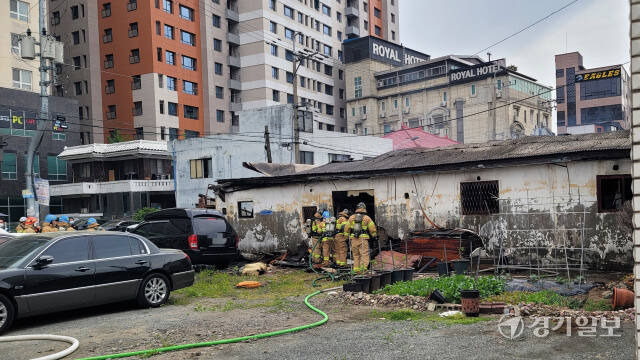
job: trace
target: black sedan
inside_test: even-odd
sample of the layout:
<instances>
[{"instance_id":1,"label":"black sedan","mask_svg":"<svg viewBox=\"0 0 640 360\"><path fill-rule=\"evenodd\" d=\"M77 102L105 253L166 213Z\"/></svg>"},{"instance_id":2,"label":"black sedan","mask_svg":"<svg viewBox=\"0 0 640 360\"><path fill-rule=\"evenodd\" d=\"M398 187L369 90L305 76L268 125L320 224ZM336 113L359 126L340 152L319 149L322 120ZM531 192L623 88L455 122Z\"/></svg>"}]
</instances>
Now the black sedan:
<instances>
[{"instance_id":1,"label":"black sedan","mask_svg":"<svg viewBox=\"0 0 640 360\"><path fill-rule=\"evenodd\" d=\"M194 272L189 257L181 251L172 249L160 249L143 237L132 234L116 232L55 232L15 237L0 243L0 333L6 331L15 319L25 317L128 300L136 300L141 307L158 307L167 301L171 291L190 286L194 281Z\"/></svg>"}]
</instances>

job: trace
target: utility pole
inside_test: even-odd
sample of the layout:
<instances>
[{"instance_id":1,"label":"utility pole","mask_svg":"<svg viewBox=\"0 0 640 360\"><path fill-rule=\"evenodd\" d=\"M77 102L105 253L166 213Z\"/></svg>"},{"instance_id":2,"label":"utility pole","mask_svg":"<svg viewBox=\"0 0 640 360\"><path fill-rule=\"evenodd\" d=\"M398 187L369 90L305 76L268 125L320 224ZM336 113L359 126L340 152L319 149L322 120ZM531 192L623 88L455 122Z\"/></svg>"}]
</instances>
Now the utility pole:
<instances>
[{"instance_id":1,"label":"utility pole","mask_svg":"<svg viewBox=\"0 0 640 360\"><path fill-rule=\"evenodd\" d=\"M265 125L265 135L264 133L265 139L265 148L267 156L267 161L268 163L272 163L272 156L271 152L270 139L268 125Z\"/></svg>"},{"instance_id":2,"label":"utility pole","mask_svg":"<svg viewBox=\"0 0 640 360\"><path fill-rule=\"evenodd\" d=\"M297 164L300 162L299 139L299 135L298 106L298 98L297 89L298 85L297 72L303 60L309 61L308 60L319 54L317 50L311 53L304 53L300 54L296 53L296 38L303 32L294 30L292 38L292 48L293 58L292 63L293 85L293 108L292 114L294 146L293 147L295 163Z\"/></svg>"}]
</instances>

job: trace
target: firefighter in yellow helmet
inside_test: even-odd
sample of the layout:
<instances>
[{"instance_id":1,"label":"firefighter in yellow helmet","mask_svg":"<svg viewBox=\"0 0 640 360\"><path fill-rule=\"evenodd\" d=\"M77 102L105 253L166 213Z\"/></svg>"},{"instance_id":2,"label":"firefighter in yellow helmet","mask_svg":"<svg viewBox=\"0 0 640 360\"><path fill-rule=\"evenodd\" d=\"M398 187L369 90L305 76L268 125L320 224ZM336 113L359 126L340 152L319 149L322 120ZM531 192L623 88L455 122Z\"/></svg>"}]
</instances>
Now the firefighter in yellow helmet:
<instances>
[{"instance_id":1,"label":"firefighter in yellow helmet","mask_svg":"<svg viewBox=\"0 0 640 360\"><path fill-rule=\"evenodd\" d=\"M327 267L331 265L331 258L334 257L334 239L336 232L336 219L330 215L329 211L325 210L322 214L323 220L325 227L324 236L322 237L323 267Z\"/></svg>"},{"instance_id":2,"label":"firefighter in yellow helmet","mask_svg":"<svg viewBox=\"0 0 640 360\"><path fill-rule=\"evenodd\" d=\"M349 218L347 225L348 233L350 233L351 249L354 265L353 271L361 273L366 271L369 265L370 258L369 251L369 238L377 236L377 229L372 219L367 215L365 203L360 202L357 206L355 213Z\"/></svg>"},{"instance_id":3,"label":"firefighter in yellow helmet","mask_svg":"<svg viewBox=\"0 0 640 360\"><path fill-rule=\"evenodd\" d=\"M312 241L311 242L312 260L313 264L319 265L322 261L322 239L325 229L325 224L322 217L321 213L317 212L314 215L314 219L311 226L311 233L310 233Z\"/></svg>"},{"instance_id":4,"label":"firefighter in yellow helmet","mask_svg":"<svg viewBox=\"0 0 640 360\"><path fill-rule=\"evenodd\" d=\"M346 232L348 219L349 217L347 208L339 213L336 222L336 234L334 238L335 258L336 265L339 267L346 267L347 263L347 240L350 233Z\"/></svg>"}]
</instances>

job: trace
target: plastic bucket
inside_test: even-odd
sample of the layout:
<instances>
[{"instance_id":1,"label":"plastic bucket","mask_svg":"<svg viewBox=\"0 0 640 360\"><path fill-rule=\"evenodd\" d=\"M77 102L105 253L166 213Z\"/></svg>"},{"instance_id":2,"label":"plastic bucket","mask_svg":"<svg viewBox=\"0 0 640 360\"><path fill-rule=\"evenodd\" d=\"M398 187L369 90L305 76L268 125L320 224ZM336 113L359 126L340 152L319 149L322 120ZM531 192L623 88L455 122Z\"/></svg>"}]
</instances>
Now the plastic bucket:
<instances>
[{"instance_id":1,"label":"plastic bucket","mask_svg":"<svg viewBox=\"0 0 640 360\"><path fill-rule=\"evenodd\" d=\"M403 270L402 268L403 276L403 281L411 281L413 277L414 268L404 268Z\"/></svg>"},{"instance_id":2,"label":"plastic bucket","mask_svg":"<svg viewBox=\"0 0 640 360\"><path fill-rule=\"evenodd\" d=\"M462 307L462 311L465 315L470 316L478 316L480 311L479 298L479 290L462 290L460 291Z\"/></svg>"},{"instance_id":3,"label":"plastic bucket","mask_svg":"<svg viewBox=\"0 0 640 360\"><path fill-rule=\"evenodd\" d=\"M380 271L381 278L380 279L380 288L382 289L387 285L391 284L392 276L392 272L390 271Z\"/></svg>"},{"instance_id":4,"label":"plastic bucket","mask_svg":"<svg viewBox=\"0 0 640 360\"><path fill-rule=\"evenodd\" d=\"M372 293L380 289L380 286L381 274L375 274L375 273L370 275L371 279L370 288L370 292Z\"/></svg>"},{"instance_id":5,"label":"plastic bucket","mask_svg":"<svg viewBox=\"0 0 640 360\"><path fill-rule=\"evenodd\" d=\"M454 260L453 263L454 270L456 274L461 275L465 274L467 272L470 262L471 261L464 259L466 260Z\"/></svg>"},{"instance_id":6,"label":"plastic bucket","mask_svg":"<svg viewBox=\"0 0 640 360\"><path fill-rule=\"evenodd\" d=\"M394 283L403 281L403 270L398 269L394 269L392 272L392 277L391 281L392 285Z\"/></svg>"},{"instance_id":7,"label":"plastic bucket","mask_svg":"<svg viewBox=\"0 0 640 360\"><path fill-rule=\"evenodd\" d=\"M446 302L446 300L442 293L438 290L434 290L429 297L429 300L432 300L437 302L441 304Z\"/></svg>"},{"instance_id":8,"label":"plastic bucket","mask_svg":"<svg viewBox=\"0 0 640 360\"><path fill-rule=\"evenodd\" d=\"M361 291L366 293L370 293L370 289L371 277L367 276L357 276L353 278L354 282L360 285L361 287Z\"/></svg>"},{"instance_id":9,"label":"plastic bucket","mask_svg":"<svg viewBox=\"0 0 640 360\"><path fill-rule=\"evenodd\" d=\"M348 292L358 292L362 291L362 287L360 284L356 283L345 283L347 284L343 284L343 291Z\"/></svg>"},{"instance_id":10,"label":"plastic bucket","mask_svg":"<svg viewBox=\"0 0 640 360\"><path fill-rule=\"evenodd\" d=\"M440 276L444 276L448 275L449 271L448 270L448 263L443 262L439 262L438 264L437 262L437 269L438 273Z\"/></svg>"}]
</instances>

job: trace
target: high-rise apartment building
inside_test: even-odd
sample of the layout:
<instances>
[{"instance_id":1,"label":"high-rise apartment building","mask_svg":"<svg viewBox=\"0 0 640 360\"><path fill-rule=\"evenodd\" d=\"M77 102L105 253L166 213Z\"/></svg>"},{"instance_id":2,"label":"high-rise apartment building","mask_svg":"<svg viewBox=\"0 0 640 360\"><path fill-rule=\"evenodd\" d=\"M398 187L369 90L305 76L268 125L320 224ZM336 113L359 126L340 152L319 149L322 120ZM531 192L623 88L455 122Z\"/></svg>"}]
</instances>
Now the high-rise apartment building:
<instances>
[{"instance_id":1,"label":"high-rise apartment building","mask_svg":"<svg viewBox=\"0 0 640 360\"><path fill-rule=\"evenodd\" d=\"M0 87L11 88L23 90L39 92L39 59L29 60L23 60L20 55L20 47L19 36L26 34L27 29L31 29L35 38L39 40L38 24L39 20L38 13L38 0L4 0L0 6L0 33L3 34L0 38L0 49L4 49L0 58Z\"/></svg>"},{"instance_id":2,"label":"high-rise apartment building","mask_svg":"<svg viewBox=\"0 0 640 360\"><path fill-rule=\"evenodd\" d=\"M254 0L250 1L230 0L97 0L48 0L53 33L66 43L65 59L69 66L59 67L55 89L58 94L78 99L78 117L93 134L83 135L83 142L104 142L117 130L126 139L166 140L208 134L238 131L238 111L293 102L293 55L318 53L303 64L297 72L298 103L315 112L314 118L324 130L346 131L345 89L342 41L361 36L372 36L399 43L397 0Z\"/></svg>"}]
</instances>

